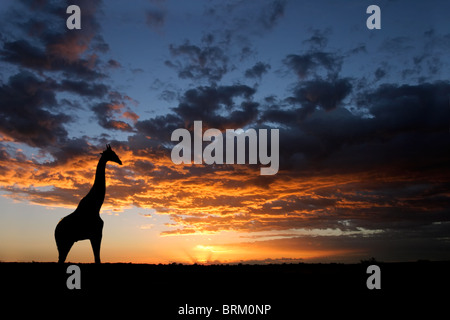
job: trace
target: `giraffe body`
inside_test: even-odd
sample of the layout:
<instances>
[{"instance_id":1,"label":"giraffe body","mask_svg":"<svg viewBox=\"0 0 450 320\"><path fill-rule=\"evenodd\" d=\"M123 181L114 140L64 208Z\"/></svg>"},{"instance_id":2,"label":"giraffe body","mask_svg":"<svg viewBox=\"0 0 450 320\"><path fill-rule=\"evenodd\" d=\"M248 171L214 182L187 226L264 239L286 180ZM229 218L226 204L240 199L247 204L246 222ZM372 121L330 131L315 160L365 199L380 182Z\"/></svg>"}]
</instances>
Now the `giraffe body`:
<instances>
[{"instance_id":1,"label":"giraffe body","mask_svg":"<svg viewBox=\"0 0 450 320\"><path fill-rule=\"evenodd\" d=\"M100 263L100 248L102 237L103 221L100 217L100 210L104 200L106 187L105 180L105 169L107 161L112 161L121 165L122 163L118 157L108 145L106 150L103 152L98 164L94 184L90 191L80 202L76 210L72 213L60 220L55 229L55 238L59 254L58 262L63 263L74 243L81 240L89 239L94 253L95 263Z\"/></svg>"}]
</instances>

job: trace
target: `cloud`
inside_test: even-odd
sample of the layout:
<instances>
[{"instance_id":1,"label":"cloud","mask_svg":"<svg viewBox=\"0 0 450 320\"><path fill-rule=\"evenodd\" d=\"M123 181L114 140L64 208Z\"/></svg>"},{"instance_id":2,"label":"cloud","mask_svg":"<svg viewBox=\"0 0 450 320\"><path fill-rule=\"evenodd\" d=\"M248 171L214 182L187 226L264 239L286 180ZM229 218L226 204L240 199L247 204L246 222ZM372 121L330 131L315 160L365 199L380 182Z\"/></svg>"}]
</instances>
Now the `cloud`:
<instances>
[{"instance_id":1,"label":"cloud","mask_svg":"<svg viewBox=\"0 0 450 320\"><path fill-rule=\"evenodd\" d=\"M8 9L9 16L0 48L0 59L5 63L27 70L12 76L7 84L3 85L4 105L3 111L5 123L1 128L6 136L12 137L16 142L22 142L34 147L40 147L42 153L48 153L46 146L64 145L68 139L67 127L76 122L85 110L76 98L91 99L91 108L98 119L100 125L106 129L132 131L131 125L121 119L137 121L137 114L128 108L120 113L114 106L125 105L125 97L114 97L114 92L109 85L101 82L105 77L103 70L105 65L110 68L120 67L120 63L110 58L106 64L102 62L100 56L108 51L109 47L100 33L100 25L96 18L101 6L101 1L78 1L77 4L83 8L83 16L82 29L74 32L65 28L66 17L66 5L53 2L43 2L38 5L31 0L15 4ZM15 116L13 108L17 105L16 109L22 112L21 118ZM106 96L112 99L111 103L101 102ZM26 92L18 94L21 90Z\"/></svg>"},{"instance_id":2,"label":"cloud","mask_svg":"<svg viewBox=\"0 0 450 320\"><path fill-rule=\"evenodd\" d=\"M160 95L159 97L160 99L165 101L171 103L177 98L177 92L170 90L164 90Z\"/></svg>"},{"instance_id":3,"label":"cloud","mask_svg":"<svg viewBox=\"0 0 450 320\"><path fill-rule=\"evenodd\" d=\"M180 128L184 126L184 122L181 118L174 114L169 113L163 116L158 116L151 119L143 120L138 121L135 126L139 133L146 137L153 140L160 141L170 141L171 134L175 129Z\"/></svg>"},{"instance_id":4,"label":"cloud","mask_svg":"<svg viewBox=\"0 0 450 320\"><path fill-rule=\"evenodd\" d=\"M146 13L146 21L147 25L153 29L158 32L161 32L162 28L164 25L166 17L166 12L165 12L161 10L153 9L152 10L148 10Z\"/></svg>"},{"instance_id":5,"label":"cloud","mask_svg":"<svg viewBox=\"0 0 450 320\"><path fill-rule=\"evenodd\" d=\"M89 158L97 154L97 149L89 142L87 137L76 138L66 139L58 145L51 149L43 149L45 150L49 150L54 160L50 162L45 163L45 166L52 168L65 165L73 161L76 162L84 157Z\"/></svg>"},{"instance_id":6,"label":"cloud","mask_svg":"<svg viewBox=\"0 0 450 320\"><path fill-rule=\"evenodd\" d=\"M349 79L338 79L334 81L314 80L301 83L294 91L294 96L288 98L287 100L291 103L296 104L300 104L301 108L297 109L300 120L315 111L316 107L320 107L327 111L334 109L341 104L344 99L350 94L352 87Z\"/></svg>"},{"instance_id":7,"label":"cloud","mask_svg":"<svg viewBox=\"0 0 450 320\"><path fill-rule=\"evenodd\" d=\"M145 160L137 160L134 164L135 171L145 175L146 174L150 173L152 171L156 168L154 164L152 162Z\"/></svg>"},{"instance_id":8,"label":"cloud","mask_svg":"<svg viewBox=\"0 0 450 320\"><path fill-rule=\"evenodd\" d=\"M107 63L108 67L115 69L121 68L122 67L120 63L117 61L113 59L109 59Z\"/></svg>"},{"instance_id":9,"label":"cloud","mask_svg":"<svg viewBox=\"0 0 450 320\"><path fill-rule=\"evenodd\" d=\"M103 84L99 83L97 84L85 81L63 80L57 89L64 91L75 93L81 96L101 98L105 96L109 89L109 87Z\"/></svg>"},{"instance_id":10,"label":"cloud","mask_svg":"<svg viewBox=\"0 0 450 320\"><path fill-rule=\"evenodd\" d=\"M170 44L169 49L173 59L165 60L165 65L177 71L179 78L194 80L206 80L210 83L219 83L228 72L235 70L236 66L230 62L236 59L243 60L256 52L252 45L251 37L257 34L261 35L275 27L284 15L286 1L264 1L258 4L237 2L224 4L215 2L212 7L206 7L204 15L209 19L213 19L215 25L223 26L204 34L199 45L194 44L187 40L182 45ZM259 78L270 66L266 64L261 64L248 71L246 77ZM261 67L267 69L262 71Z\"/></svg>"},{"instance_id":11,"label":"cloud","mask_svg":"<svg viewBox=\"0 0 450 320\"><path fill-rule=\"evenodd\" d=\"M54 91L54 83L50 81L43 81L39 79L32 74L27 72L22 72L10 77L8 83L4 84L0 86L0 132L16 141L25 143L35 147L44 147L54 145L67 137L67 132L63 125L71 121L71 117L64 113L58 111L58 105Z\"/></svg>"},{"instance_id":12,"label":"cloud","mask_svg":"<svg viewBox=\"0 0 450 320\"><path fill-rule=\"evenodd\" d=\"M325 71L329 78L334 76L339 73L342 65L342 57L332 53L320 51L314 51L299 55L295 54L290 54L282 61L297 74L300 79L308 78L309 76L316 77L320 75L319 73Z\"/></svg>"},{"instance_id":13,"label":"cloud","mask_svg":"<svg viewBox=\"0 0 450 320\"><path fill-rule=\"evenodd\" d=\"M70 32L65 26L65 5L53 2L43 3L38 11L34 2L24 2L20 3L26 8L20 8L20 15L13 10L10 14L9 24L13 24L13 33L18 34L19 30L28 35L27 39L13 40L5 38L0 53L1 60L23 67L39 71L47 71L62 72L68 77L75 77L92 80L104 77L104 75L96 69L98 61L95 51L105 52L108 48L102 37L96 34L100 28L95 16L101 1L79 1L79 5L83 7L83 28L77 32ZM62 25L55 29L54 25Z\"/></svg>"},{"instance_id":14,"label":"cloud","mask_svg":"<svg viewBox=\"0 0 450 320\"><path fill-rule=\"evenodd\" d=\"M140 116L135 113L131 111L125 111L122 115L123 118L128 119L134 122L135 124L138 121L139 117Z\"/></svg>"},{"instance_id":15,"label":"cloud","mask_svg":"<svg viewBox=\"0 0 450 320\"><path fill-rule=\"evenodd\" d=\"M272 67L268 64L265 64L261 62L257 62L252 68L250 68L245 71L245 77L250 78L257 78L261 79L262 75L268 72L268 70Z\"/></svg>"},{"instance_id":16,"label":"cloud","mask_svg":"<svg viewBox=\"0 0 450 320\"><path fill-rule=\"evenodd\" d=\"M382 79L386 74L386 70L383 70L385 69L379 67L379 68L376 69L374 73L375 77L375 80L378 81Z\"/></svg>"},{"instance_id":17,"label":"cloud","mask_svg":"<svg viewBox=\"0 0 450 320\"><path fill-rule=\"evenodd\" d=\"M316 51L320 51L324 49L328 43L328 39L330 35L331 31L329 28L324 30L316 29L311 32L313 33L311 37L303 41L303 44L307 45L312 50Z\"/></svg>"},{"instance_id":18,"label":"cloud","mask_svg":"<svg viewBox=\"0 0 450 320\"><path fill-rule=\"evenodd\" d=\"M389 66L390 73L396 73L401 74L403 81L407 83L418 82L427 82L444 79L444 70L449 67L444 58L450 46L450 34L441 34L434 29L430 29L419 35L414 39L406 36L388 37L382 42L379 48L379 52L385 55L392 56L405 56L401 64Z\"/></svg>"},{"instance_id":19,"label":"cloud","mask_svg":"<svg viewBox=\"0 0 450 320\"><path fill-rule=\"evenodd\" d=\"M178 46L172 44L169 48L171 55L175 58L180 58L173 61L167 59L165 63L168 66L177 70L178 76L182 79L189 79L196 80L205 79L214 82L219 81L228 71L228 57L223 48L217 45L212 45L211 39L206 41L203 46L196 46L187 41L183 44Z\"/></svg>"},{"instance_id":20,"label":"cloud","mask_svg":"<svg viewBox=\"0 0 450 320\"><path fill-rule=\"evenodd\" d=\"M230 128L241 128L257 118L258 104L253 102L251 99L256 90L244 85L232 85L230 86L210 86L198 87L194 89L187 90L181 98L179 105L172 110L182 119L192 123L196 120L202 120L205 126L221 129ZM245 100L239 104L234 103L236 98L242 98ZM229 114L227 116L221 115L225 112Z\"/></svg>"},{"instance_id":21,"label":"cloud","mask_svg":"<svg viewBox=\"0 0 450 320\"><path fill-rule=\"evenodd\" d=\"M286 1L281 1L278 0L270 2L266 6L261 9L261 14L260 12L259 20L262 26L267 29L272 29L276 24L284 15L285 7L286 5Z\"/></svg>"},{"instance_id":22,"label":"cloud","mask_svg":"<svg viewBox=\"0 0 450 320\"><path fill-rule=\"evenodd\" d=\"M172 112L144 120L138 120L134 126L137 132L134 136L130 137L134 150L138 146L145 148L157 149L161 152L165 152L170 158L171 133L178 128L186 128L193 131L193 122L197 120L202 120L204 131L208 128L216 128L223 131L227 128L242 128L257 120L259 104L251 100L256 90L244 85L231 85L229 86L202 86L187 90L179 99L178 106L172 108ZM98 113L105 114L105 110L97 110Z\"/></svg>"},{"instance_id":23,"label":"cloud","mask_svg":"<svg viewBox=\"0 0 450 320\"><path fill-rule=\"evenodd\" d=\"M299 117L299 112L304 112L302 108L293 107L282 110L272 108L264 112L263 118L288 125L281 133L284 137L280 146L280 152L293 161L297 161L295 167L307 170L320 167L330 172L342 170L365 170L376 168L404 170L408 168L433 167L445 154L436 150L445 150L445 135L448 130L448 119L450 115L448 107L449 83L437 82L418 85L385 85L373 90L365 90L359 97L358 106L369 111L361 114L350 112L341 105L328 110L316 110L307 117Z\"/></svg>"},{"instance_id":24,"label":"cloud","mask_svg":"<svg viewBox=\"0 0 450 320\"><path fill-rule=\"evenodd\" d=\"M35 70L58 71L64 71L66 75L80 77L91 80L101 77L101 74L89 67L89 63L86 59L71 61L67 60L58 56L49 55L37 47L33 46L26 40L18 40L16 41L5 42L0 52L1 59L4 61Z\"/></svg>"},{"instance_id":25,"label":"cloud","mask_svg":"<svg viewBox=\"0 0 450 320\"><path fill-rule=\"evenodd\" d=\"M104 102L96 104L92 108L92 110L95 114L98 120L99 125L106 129L110 129L124 131L133 131L132 127L127 123L123 121L114 119L115 116L123 114L121 109L125 108L123 104L109 103ZM126 112L124 115L131 114ZM125 115L123 118L127 118Z\"/></svg>"}]
</instances>

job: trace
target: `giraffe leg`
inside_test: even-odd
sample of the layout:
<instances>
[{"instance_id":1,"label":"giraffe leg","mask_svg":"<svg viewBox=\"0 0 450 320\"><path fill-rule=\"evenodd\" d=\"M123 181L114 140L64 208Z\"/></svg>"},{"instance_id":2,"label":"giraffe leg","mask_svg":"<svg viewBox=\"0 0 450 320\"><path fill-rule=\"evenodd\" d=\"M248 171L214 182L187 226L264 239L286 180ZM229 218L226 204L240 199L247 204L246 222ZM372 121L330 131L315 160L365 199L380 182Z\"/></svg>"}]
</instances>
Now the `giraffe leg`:
<instances>
[{"instance_id":1,"label":"giraffe leg","mask_svg":"<svg viewBox=\"0 0 450 320\"><path fill-rule=\"evenodd\" d=\"M91 245L93 250L95 261L97 264L101 263L100 256L100 249L102 236L98 237L95 237L90 239Z\"/></svg>"},{"instance_id":2,"label":"giraffe leg","mask_svg":"<svg viewBox=\"0 0 450 320\"><path fill-rule=\"evenodd\" d=\"M67 256L74 242L72 241L58 241L57 244L59 254L58 263L64 263Z\"/></svg>"}]
</instances>

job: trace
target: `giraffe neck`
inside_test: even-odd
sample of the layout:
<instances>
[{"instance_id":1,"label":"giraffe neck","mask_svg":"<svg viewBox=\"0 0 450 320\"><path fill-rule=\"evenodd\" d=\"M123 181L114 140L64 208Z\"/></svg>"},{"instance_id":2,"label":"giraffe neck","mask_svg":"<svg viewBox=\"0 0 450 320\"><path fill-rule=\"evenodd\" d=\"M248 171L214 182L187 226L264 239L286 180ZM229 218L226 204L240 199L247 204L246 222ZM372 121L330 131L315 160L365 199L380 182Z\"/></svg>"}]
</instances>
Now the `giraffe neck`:
<instances>
[{"instance_id":1,"label":"giraffe neck","mask_svg":"<svg viewBox=\"0 0 450 320\"><path fill-rule=\"evenodd\" d=\"M93 189L98 189L103 192L104 195L106 186L105 181L105 172L106 162L107 162L102 156L99 161L97 166L94 184L92 188Z\"/></svg>"},{"instance_id":2,"label":"giraffe neck","mask_svg":"<svg viewBox=\"0 0 450 320\"><path fill-rule=\"evenodd\" d=\"M106 187L105 180L105 173L106 161L102 155L99 161L97 166L94 184L91 189L87 196L85 197L89 204L92 210L99 213L101 207L103 203L105 196Z\"/></svg>"}]
</instances>

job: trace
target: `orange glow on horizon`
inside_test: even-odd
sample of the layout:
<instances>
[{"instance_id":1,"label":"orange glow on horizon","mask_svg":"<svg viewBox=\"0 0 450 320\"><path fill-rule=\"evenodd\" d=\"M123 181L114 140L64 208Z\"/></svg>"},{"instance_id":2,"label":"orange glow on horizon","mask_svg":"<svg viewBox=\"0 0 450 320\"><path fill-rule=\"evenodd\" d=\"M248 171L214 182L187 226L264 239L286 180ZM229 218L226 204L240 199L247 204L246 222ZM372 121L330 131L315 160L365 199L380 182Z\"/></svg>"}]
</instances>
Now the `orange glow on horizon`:
<instances>
[{"instance_id":1,"label":"orange glow on horizon","mask_svg":"<svg viewBox=\"0 0 450 320\"><path fill-rule=\"evenodd\" d=\"M134 154L127 149L119 146L114 148L124 165L108 164L106 170L107 195L102 210L102 217L113 217L130 219L130 226L118 225L113 228L109 240L105 239L104 260L155 263L163 262L200 263L231 263L243 260L288 259L317 260L321 258L351 255L355 253L345 249L308 246L299 242L291 248L285 248L281 245L274 247L267 246L267 239L278 232L292 232L286 239L296 239L300 235L291 230L308 229L326 230L328 221L337 209L352 212L382 208L390 204L377 202L369 195L355 199L355 185L360 185L363 191L366 181L385 183L394 178L380 178L375 174L367 173L358 175L350 174L305 177L285 174L281 171L274 177L260 177L257 169L250 166L228 166L174 165L166 154L153 151L151 155L144 150L141 154ZM90 155L69 157L64 164L44 163L28 160L9 159L4 173L0 178L0 187L10 192L3 195L18 201L51 208L63 208L73 210L90 189L94 180L95 170L101 150L93 150ZM245 242L236 235L257 234L262 232L267 233L267 238L255 239L251 242ZM130 212L152 212L132 219L141 221L131 226ZM87 263L91 261L90 249L86 249L85 258ZM412 179L409 177L396 177L398 181ZM50 229L48 242L52 242ZM211 238L211 242L205 242L204 238ZM341 193L339 199L335 192ZM109 228L107 220L105 230ZM149 219L145 222L138 219Z\"/></svg>"}]
</instances>

